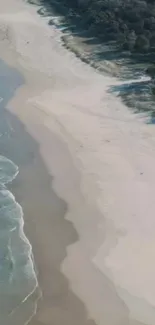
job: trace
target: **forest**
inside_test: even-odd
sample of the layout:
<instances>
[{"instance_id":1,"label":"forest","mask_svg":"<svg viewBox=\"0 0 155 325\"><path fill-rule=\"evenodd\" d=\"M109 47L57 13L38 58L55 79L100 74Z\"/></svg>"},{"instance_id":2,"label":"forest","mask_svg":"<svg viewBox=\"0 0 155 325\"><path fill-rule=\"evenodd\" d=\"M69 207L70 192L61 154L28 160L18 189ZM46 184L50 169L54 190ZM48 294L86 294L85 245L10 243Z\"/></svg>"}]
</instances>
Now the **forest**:
<instances>
[{"instance_id":1,"label":"forest","mask_svg":"<svg viewBox=\"0 0 155 325\"><path fill-rule=\"evenodd\" d=\"M110 57L109 62L115 58L119 60L119 76L125 80L129 78L149 75L152 79L147 79L140 83L136 82L123 88L119 93L124 102L136 112L140 111L149 113L151 117L151 123L155 123L155 112L154 108L155 94L155 0L38 0L44 9L40 9L39 12L42 15L49 15L50 11L56 16L62 17L61 24L66 27L62 40L66 37L67 41L62 44L73 51L79 57L85 62L90 64L99 70L98 61L104 60L105 56L104 48L109 48ZM68 30L70 35L79 36L85 44L90 44L95 47L99 46L99 56L95 56L95 62L92 55L90 58L74 50L74 46L68 47L68 41L67 36ZM53 19L50 19L49 24L54 24ZM102 49L102 44L104 45Z\"/></svg>"},{"instance_id":2,"label":"forest","mask_svg":"<svg viewBox=\"0 0 155 325\"><path fill-rule=\"evenodd\" d=\"M142 53L155 52L155 0L85 0L59 0L59 3L63 3L67 7L74 10L79 15L81 22L91 33L96 35L103 41L107 40L111 41L115 41L117 45L120 49L127 50L133 52L138 52ZM52 3L52 0L46 0L46 3Z\"/></svg>"}]
</instances>

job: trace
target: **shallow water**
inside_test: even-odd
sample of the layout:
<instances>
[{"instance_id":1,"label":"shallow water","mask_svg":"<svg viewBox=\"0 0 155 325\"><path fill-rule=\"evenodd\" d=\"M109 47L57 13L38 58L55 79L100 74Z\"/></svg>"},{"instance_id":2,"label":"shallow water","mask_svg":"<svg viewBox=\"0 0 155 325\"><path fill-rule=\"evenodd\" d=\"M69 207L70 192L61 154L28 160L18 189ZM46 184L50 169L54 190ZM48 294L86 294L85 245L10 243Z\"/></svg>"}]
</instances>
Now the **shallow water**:
<instances>
[{"instance_id":1,"label":"shallow water","mask_svg":"<svg viewBox=\"0 0 155 325\"><path fill-rule=\"evenodd\" d=\"M20 323L26 325L36 311L36 301L35 292L38 285L33 263L32 248L24 233L23 229L24 223L22 207L18 203L13 195L7 188L7 184L10 184L16 177L19 171L18 166L15 165L13 161L4 156L0 156L0 325L3 324L8 325ZM19 87L24 81L22 77L13 69L7 66L1 61L0 62L0 133L0 153L5 152L4 147L7 138L7 145L10 137L9 131L11 128L7 119L7 114L5 114L5 108L8 101L13 95L17 87ZM11 150L7 153L10 159L13 156Z\"/></svg>"}]
</instances>

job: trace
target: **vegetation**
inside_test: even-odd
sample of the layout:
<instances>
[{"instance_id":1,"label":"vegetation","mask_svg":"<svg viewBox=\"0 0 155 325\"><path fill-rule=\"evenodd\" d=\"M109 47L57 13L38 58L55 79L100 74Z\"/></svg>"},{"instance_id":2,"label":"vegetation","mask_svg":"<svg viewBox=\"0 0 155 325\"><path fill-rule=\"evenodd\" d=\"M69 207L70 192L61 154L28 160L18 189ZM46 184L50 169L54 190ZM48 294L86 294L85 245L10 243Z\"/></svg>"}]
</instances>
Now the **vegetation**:
<instances>
[{"instance_id":1,"label":"vegetation","mask_svg":"<svg viewBox=\"0 0 155 325\"><path fill-rule=\"evenodd\" d=\"M150 52L155 52L155 0L60 0L57 2L61 3L61 2L70 8L74 9L80 16L81 21L87 28L89 30L98 35L101 39L105 40L106 39L116 41L120 49L128 50L132 52L134 51L143 53ZM53 0L46 0L49 4Z\"/></svg>"}]
</instances>

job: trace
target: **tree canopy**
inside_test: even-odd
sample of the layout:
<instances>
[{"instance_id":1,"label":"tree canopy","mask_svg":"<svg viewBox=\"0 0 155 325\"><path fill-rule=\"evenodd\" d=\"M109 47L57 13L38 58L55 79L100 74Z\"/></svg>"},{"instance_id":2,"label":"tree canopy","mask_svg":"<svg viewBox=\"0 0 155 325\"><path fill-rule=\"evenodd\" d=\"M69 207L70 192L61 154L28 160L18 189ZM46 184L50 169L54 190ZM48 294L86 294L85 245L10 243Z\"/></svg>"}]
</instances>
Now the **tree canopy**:
<instances>
[{"instance_id":1,"label":"tree canopy","mask_svg":"<svg viewBox=\"0 0 155 325\"><path fill-rule=\"evenodd\" d=\"M59 0L59 3L64 2L62 3L77 11L80 16L81 21L87 28L95 33L102 39L114 40L118 45L121 49L139 52L149 52L147 51L155 52L155 0ZM52 0L47 0L48 3L52 2Z\"/></svg>"}]
</instances>

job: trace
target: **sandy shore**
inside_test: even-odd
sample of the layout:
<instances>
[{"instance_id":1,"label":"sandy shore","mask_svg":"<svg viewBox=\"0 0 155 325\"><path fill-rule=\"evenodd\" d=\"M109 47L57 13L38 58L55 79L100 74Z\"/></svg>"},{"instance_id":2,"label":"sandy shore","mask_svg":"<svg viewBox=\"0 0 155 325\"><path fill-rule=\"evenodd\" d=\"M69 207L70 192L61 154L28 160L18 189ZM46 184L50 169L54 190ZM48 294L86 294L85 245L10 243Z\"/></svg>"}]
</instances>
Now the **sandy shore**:
<instances>
[{"instance_id":1,"label":"sandy shore","mask_svg":"<svg viewBox=\"0 0 155 325\"><path fill-rule=\"evenodd\" d=\"M25 85L21 87L7 107L12 114L17 117L21 127L14 126L16 136L14 142L17 152L23 147L22 160L16 161L20 169L20 174L14 184L14 192L24 211L26 233L32 244L39 281L43 296L39 303L37 314L31 321L32 325L50 324L132 325L155 324L155 287L154 280L155 266L154 259L155 249L154 222L155 203L154 199L155 183L155 134L154 127L144 124L143 120L132 115L122 103L107 92L112 86L119 83L116 79L100 75L90 67L81 62L61 45L59 31L47 25L48 18L41 18L36 12L37 8L28 4L21 0L6 0L1 6L0 21L0 57L20 71L25 79ZM16 139L21 139L18 148Z\"/></svg>"}]
</instances>

